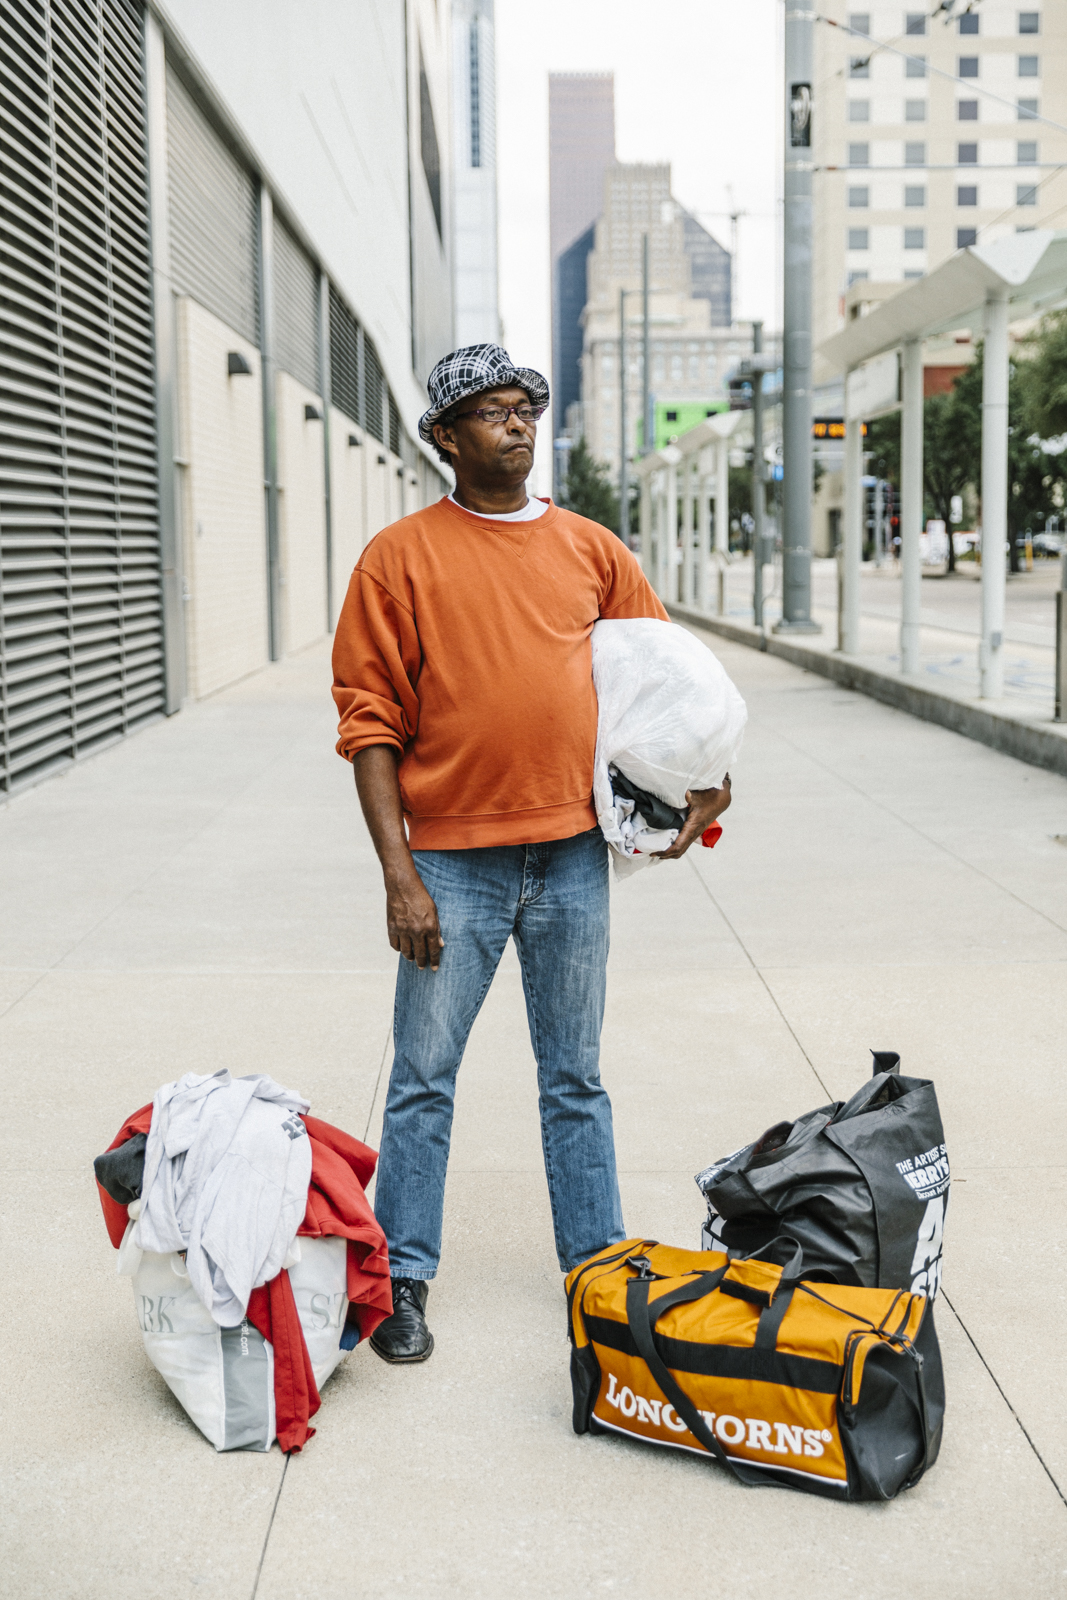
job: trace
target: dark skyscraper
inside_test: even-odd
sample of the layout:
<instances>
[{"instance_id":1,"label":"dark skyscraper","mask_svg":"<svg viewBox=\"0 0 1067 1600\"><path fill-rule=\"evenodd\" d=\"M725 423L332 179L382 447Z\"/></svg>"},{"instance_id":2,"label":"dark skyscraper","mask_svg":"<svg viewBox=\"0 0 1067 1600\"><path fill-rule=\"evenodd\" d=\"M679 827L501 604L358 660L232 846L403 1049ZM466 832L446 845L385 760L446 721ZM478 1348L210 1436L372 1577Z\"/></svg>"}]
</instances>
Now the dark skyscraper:
<instances>
[{"instance_id":1,"label":"dark skyscraper","mask_svg":"<svg viewBox=\"0 0 1067 1600\"><path fill-rule=\"evenodd\" d=\"M604 173L615 162L613 74L576 73L549 75L550 205L550 244L552 279L553 385L554 424L557 432L564 426L568 406L580 398L581 315L585 302L585 264L593 242L592 228L602 208Z\"/></svg>"}]
</instances>

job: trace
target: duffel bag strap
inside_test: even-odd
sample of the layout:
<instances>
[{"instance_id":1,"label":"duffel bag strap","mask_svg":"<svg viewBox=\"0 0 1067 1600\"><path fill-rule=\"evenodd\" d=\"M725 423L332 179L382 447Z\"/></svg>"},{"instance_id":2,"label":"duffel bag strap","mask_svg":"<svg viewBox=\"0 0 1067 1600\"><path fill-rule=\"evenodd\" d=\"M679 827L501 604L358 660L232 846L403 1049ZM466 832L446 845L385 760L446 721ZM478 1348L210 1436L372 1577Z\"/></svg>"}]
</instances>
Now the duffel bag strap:
<instances>
[{"instance_id":1,"label":"duffel bag strap","mask_svg":"<svg viewBox=\"0 0 1067 1600\"><path fill-rule=\"evenodd\" d=\"M698 1409L680 1387L656 1350L653 1336L656 1319L672 1306L697 1300L714 1291L728 1269L724 1268L712 1274L702 1274L693 1282L682 1285L660 1297L650 1306L649 1301L650 1279L633 1278L627 1284L627 1315L629 1327L639 1353L660 1389L694 1436L716 1460L746 1486L768 1486L772 1481L758 1471L729 1458Z\"/></svg>"}]
</instances>

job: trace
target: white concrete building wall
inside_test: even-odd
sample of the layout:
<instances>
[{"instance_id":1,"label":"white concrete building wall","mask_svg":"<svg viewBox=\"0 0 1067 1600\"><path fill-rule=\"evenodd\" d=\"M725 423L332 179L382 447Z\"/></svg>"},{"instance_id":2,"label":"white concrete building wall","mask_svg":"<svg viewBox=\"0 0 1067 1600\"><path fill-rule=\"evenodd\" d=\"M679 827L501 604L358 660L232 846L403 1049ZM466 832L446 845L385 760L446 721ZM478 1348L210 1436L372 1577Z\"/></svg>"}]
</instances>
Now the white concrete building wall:
<instances>
[{"instance_id":1,"label":"white concrete building wall","mask_svg":"<svg viewBox=\"0 0 1067 1600\"><path fill-rule=\"evenodd\" d=\"M339 611L352 572L367 541L367 514L365 484L366 462L371 448L359 427L336 408L330 408L331 510L333 571L333 588L335 611ZM350 439L361 440L360 444L350 444Z\"/></svg>"},{"instance_id":2,"label":"white concrete building wall","mask_svg":"<svg viewBox=\"0 0 1067 1600\"><path fill-rule=\"evenodd\" d=\"M282 579L283 645L286 654L301 649L323 636L327 629L326 576L325 473L323 421L305 419L305 404L321 412L321 398L283 371L276 378L280 550Z\"/></svg>"},{"instance_id":3,"label":"white concrete building wall","mask_svg":"<svg viewBox=\"0 0 1067 1600\"><path fill-rule=\"evenodd\" d=\"M177 324L180 460L182 464L182 536L187 595L185 608L188 691L195 699L207 695L265 665L268 656L261 385L259 351L194 301L182 296L177 303ZM227 354L232 350L246 357L252 375L227 375Z\"/></svg>"},{"instance_id":4,"label":"white concrete building wall","mask_svg":"<svg viewBox=\"0 0 1067 1600\"><path fill-rule=\"evenodd\" d=\"M242 131L280 199L375 342L406 427L413 438L426 399L412 365L411 253L408 228L408 194L411 181L417 284L415 342L427 355L449 349L452 331L450 90L452 52L450 7L431 0L323 0L304 6L283 0L160 0L158 8L198 71L220 96ZM428 77L443 168L444 239L438 237L427 196L419 149L420 59Z\"/></svg>"},{"instance_id":5,"label":"white concrete building wall","mask_svg":"<svg viewBox=\"0 0 1067 1600\"><path fill-rule=\"evenodd\" d=\"M367 515L366 534L367 542L394 520L392 492L390 481L389 452L372 437L368 437L365 448L367 453L365 462Z\"/></svg>"}]
</instances>

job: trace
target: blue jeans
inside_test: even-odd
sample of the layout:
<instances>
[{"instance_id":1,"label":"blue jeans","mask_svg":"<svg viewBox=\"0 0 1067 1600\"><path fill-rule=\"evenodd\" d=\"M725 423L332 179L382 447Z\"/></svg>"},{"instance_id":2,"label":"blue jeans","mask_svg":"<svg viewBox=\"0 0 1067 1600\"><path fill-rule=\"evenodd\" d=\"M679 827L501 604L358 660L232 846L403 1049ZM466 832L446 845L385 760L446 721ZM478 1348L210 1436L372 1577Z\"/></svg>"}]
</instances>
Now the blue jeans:
<instances>
[{"instance_id":1,"label":"blue jeans","mask_svg":"<svg viewBox=\"0 0 1067 1600\"><path fill-rule=\"evenodd\" d=\"M433 1279L440 1256L443 1203L457 1073L469 1035L510 936L514 938L520 962L532 1045L537 1062L542 1140L559 1265L566 1271L609 1244L625 1238L617 1182L610 1101L598 1074L609 935L608 850L599 828L568 839L536 844L413 853L418 870L437 907L445 947L437 973L400 959L394 1021L395 1052L386 1104L374 1209L388 1240L392 1276Z\"/></svg>"}]
</instances>

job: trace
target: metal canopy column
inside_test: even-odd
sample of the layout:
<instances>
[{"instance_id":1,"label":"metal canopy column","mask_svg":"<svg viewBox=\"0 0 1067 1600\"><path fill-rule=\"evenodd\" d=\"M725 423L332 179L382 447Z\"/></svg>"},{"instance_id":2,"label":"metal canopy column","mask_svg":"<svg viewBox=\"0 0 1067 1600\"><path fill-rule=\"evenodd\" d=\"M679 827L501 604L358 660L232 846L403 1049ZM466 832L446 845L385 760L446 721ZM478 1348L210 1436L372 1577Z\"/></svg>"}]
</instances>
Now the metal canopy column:
<instances>
[{"instance_id":1,"label":"metal canopy column","mask_svg":"<svg viewBox=\"0 0 1067 1600\"><path fill-rule=\"evenodd\" d=\"M863 420L848 414L848 375L846 375L846 429L844 459L844 512L842 536L840 605L838 624L838 649L845 654L857 654L859 649L859 582L862 558L862 526L863 504L862 468L863 452Z\"/></svg>"},{"instance_id":2,"label":"metal canopy column","mask_svg":"<svg viewBox=\"0 0 1067 1600\"><path fill-rule=\"evenodd\" d=\"M902 580L900 636L901 671L905 674L918 673L920 657L921 557L920 541L923 499L923 372L921 343L917 338L904 342L902 354L901 484L900 524Z\"/></svg>"},{"instance_id":3,"label":"metal canopy column","mask_svg":"<svg viewBox=\"0 0 1067 1600\"><path fill-rule=\"evenodd\" d=\"M730 515L729 494L729 454L730 444L729 437L718 439L716 446L716 475L715 530L714 549L720 556L727 556L729 551L729 519Z\"/></svg>"},{"instance_id":4,"label":"metal canopy column","mask_svg":"<svg viewBox=\"0 0 1067 1600\"><path fill-rule=\"evenodd\" d=\"M987 298L983 374L981 494L982 507L981 572L982 635L979 647L980 697L999 700L1003 693L1003 666L1002 653L1006 581L1005 547L1007 538L1008 443L1008 287L991 291Z\"/></svg>"}]
</instances>

